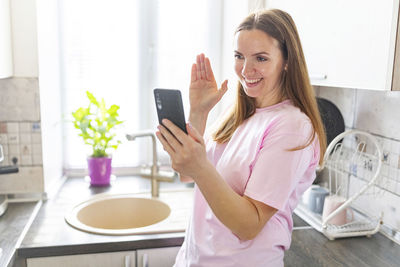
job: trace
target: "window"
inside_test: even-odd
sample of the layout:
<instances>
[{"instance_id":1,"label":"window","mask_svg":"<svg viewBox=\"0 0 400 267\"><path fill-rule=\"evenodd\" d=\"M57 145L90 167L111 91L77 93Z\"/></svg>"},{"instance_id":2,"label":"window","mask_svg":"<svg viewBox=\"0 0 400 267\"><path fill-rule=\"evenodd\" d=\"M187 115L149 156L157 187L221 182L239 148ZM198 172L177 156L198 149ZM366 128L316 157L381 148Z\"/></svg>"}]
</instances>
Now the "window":
<instances>
[{"instance_id":1,"label":"window","mask_svg":"<svg viewBox=\"0 0 400 267\"><path fill-rule=\"evenodd\" d=\"M157 124L153 96L153 88L174 88L182 91L187 114L188 110L188 96L187 89L189 84L191 67L197 53L204 52L211 58L217 80L221 69L218 64L220 60L222 21L222 0L197 1L193 0L104 0L100 1L88 0L60 0L61 73L62 81L62 107L65 119L68 120L72 111L88 102L84 92L88 90L98 97L104 97L107 105L116 104L120 106L120 117L126 122L119 130L119 136L123 142L113 156L113 167L122 167L135 166L150 161L150 142L142 141L128 142L124 140L124 134L146 129L155 130ZM90 148L84 145L71 123L64 123L64 165L66 169L85 168L86 156L90 155ZM149 151L145 155L138 151Z\"/></svg>"}]
</instances>

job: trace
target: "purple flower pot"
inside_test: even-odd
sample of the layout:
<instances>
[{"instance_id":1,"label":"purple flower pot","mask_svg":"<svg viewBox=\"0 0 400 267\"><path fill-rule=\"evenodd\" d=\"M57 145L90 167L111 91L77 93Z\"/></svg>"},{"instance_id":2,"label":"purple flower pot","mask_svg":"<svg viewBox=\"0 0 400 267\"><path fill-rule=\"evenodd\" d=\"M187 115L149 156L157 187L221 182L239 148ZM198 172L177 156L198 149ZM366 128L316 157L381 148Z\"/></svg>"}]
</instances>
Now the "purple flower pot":
<instances>
[{"instance_id":1,"label":"purple flower pot","mask_svg":"<svg viewBox=\"0 0 400 267\"><path fill-rule=\"evenodd\" d=\"M93 186L108 186L110 183L111 170L111 166L112 158L108 157L103 157L97 158L93 157L89 157L87 158L88 164L88 171L90 179L90 184Z\"/></svg>"}]
</instances>

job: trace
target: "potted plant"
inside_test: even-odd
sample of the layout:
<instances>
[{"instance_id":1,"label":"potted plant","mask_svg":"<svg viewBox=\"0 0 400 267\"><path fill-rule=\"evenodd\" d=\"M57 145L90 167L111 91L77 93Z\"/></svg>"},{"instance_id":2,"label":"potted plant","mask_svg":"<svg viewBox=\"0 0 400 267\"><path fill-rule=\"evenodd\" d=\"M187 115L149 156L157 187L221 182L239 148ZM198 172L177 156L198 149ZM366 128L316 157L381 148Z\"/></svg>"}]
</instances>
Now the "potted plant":
<instances>
[{"instance_id":1,"label":"potted plant","mask_svg":"<svg viewBox=\"0 0 400 267\"><path fill-rule=\"evenodd\" d=\"M74 127L80 131L79 135L83 138L84 143L92 147L92 154L87 158L88 166L88 170L91 185L96 186L105 186L110 184L111 168L111 163L112 159L109 152L112 149L116 150L121 141L115 139L116 135L114 131L116 126L122 123L122 121L118 120L118 111L120 107L117 105L112 105L107 109L104 99L98 101L93 94L87 91L86 94L90 102L89 103L88 107L80 107L74 113L72 111Z\"/></svg>"}]
</instances>

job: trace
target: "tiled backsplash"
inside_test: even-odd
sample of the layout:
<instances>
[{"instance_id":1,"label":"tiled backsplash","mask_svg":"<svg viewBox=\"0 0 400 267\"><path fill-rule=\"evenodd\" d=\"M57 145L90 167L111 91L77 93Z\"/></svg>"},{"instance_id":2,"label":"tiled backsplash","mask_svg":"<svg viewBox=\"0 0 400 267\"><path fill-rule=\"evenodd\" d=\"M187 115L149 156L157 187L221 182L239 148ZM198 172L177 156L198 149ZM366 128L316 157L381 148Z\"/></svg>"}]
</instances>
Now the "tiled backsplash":
<instances>
[{"instance_id":1,"label":"tiled backsplash","mask_svg":"<svg viewBox=\"0 0 400 267\"><path fill-rule=\"evenodd\" d=\"M0 144L2 144L4 152L4 161L0 163L0 166L12 165L16 163L20 166L42 166L42 152L41 137L40 122L24 122L0 122Z\"/></svg>"},{"instance_id":2,"label":"tiled backsplash","mask_svg":"<svg viewBox=\"0 0 400 267\"><path fill-rule=\"evenodd\" d=\"M398 203L400 203L400 126L398 114L400 114L400 92L382 92L366 90L361 90L345 88L321 87L316 87L316 95L329 100L335 104L340 110L344 118L346 129L356 129L368 132L375 136L383 151L383 163L379 185L383 188L383 194L365 203L365 208L377 213L382 211L384 215L383 220L385 232L400 242L400 209Z\"/></svg>"},{"instance_id":3,"label":"tiled backsplash","mask_svg":"<svg viewBox=\"0 0 400 267\"><path fill-rule=\"evenodd\" d=\"M391 139L379 136L376 136L383 150L383 164L381 174L383 180L381 184L383 185L385 190L392 193L400 198L400 140Z\"/></svg>"},{"instance_id":4,"label":"tiled backsplash","mask_svg":"<svg viewBox=\"0 0 400 267\"><path fill-rule=\"evenodd\" d=\"M44 179L43 178L42 141L40 115L39 95L38 78L10 78L8 79L0 79L0 143L3 147L4 157L4 161L0 163L0 166L13 165L14 161L19 167L18 173L0 175L0 194L11 193L20 193L43 192Z\"/></svg>"}]
</instances>

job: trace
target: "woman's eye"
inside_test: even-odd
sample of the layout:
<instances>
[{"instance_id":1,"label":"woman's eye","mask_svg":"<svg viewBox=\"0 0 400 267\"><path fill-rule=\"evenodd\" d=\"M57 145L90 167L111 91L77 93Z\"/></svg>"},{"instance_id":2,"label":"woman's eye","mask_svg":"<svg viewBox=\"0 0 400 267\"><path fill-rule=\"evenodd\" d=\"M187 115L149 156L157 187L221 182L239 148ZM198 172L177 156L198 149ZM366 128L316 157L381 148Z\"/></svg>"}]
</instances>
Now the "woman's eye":
<instances>
[{"instance_id":1,"label":"woman's eye","mask_svg":"<svg viewBox=\"0 0 400 267\"><path fill-rule=\"evenodd\" d=\"M239 54L236 54L234 55L235 59L242 59L243 57L243 56Z\"/></svg>"},{"instance_id":2,"label":"woman's eye","mask_svg":"<svg viewBox=\"0 0 400 267\"><path fill-rule=\"evenodd\" d=\"M257 61L264 62L262 61L266 61L269 59L262 57L257 57Z\"/></svg>"}]
</instances>

